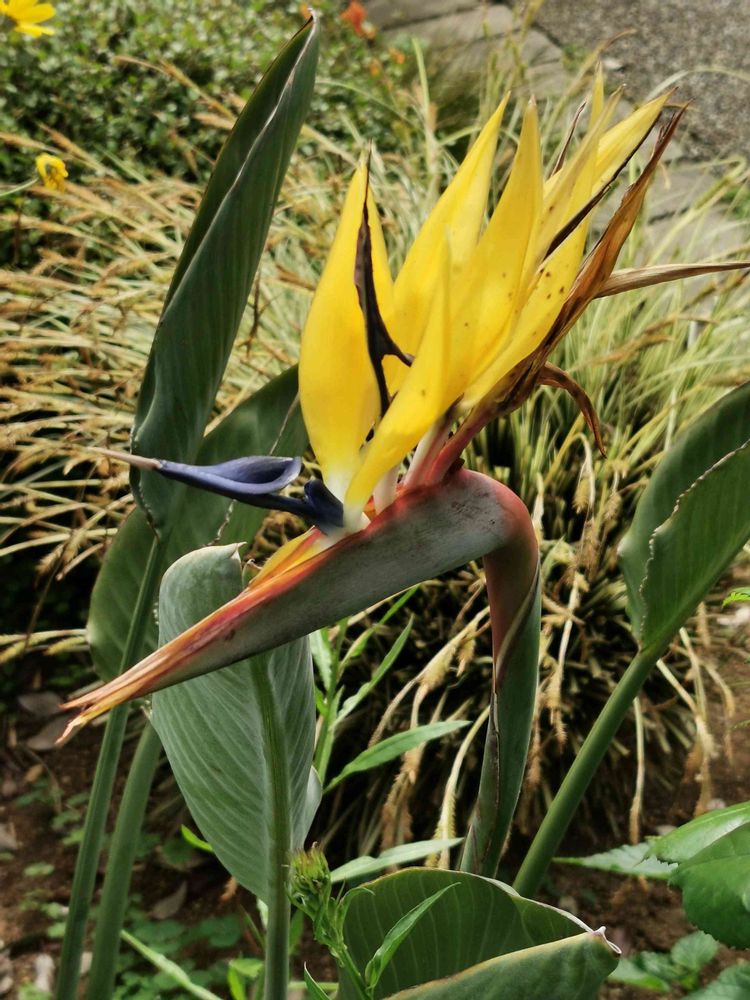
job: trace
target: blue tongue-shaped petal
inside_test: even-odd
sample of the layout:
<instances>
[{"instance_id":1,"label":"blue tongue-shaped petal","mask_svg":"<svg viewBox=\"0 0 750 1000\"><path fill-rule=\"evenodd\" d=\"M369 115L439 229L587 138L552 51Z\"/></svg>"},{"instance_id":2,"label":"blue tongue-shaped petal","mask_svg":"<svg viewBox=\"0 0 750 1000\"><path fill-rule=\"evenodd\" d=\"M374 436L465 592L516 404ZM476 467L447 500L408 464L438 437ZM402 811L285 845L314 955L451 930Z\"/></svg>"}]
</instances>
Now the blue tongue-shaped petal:
<instances>
[{"instance_id":1,"label":"blue tongue-shaped petal","mask_svg":"<svg viewBox=\"0 0 750 1000\"><path fill-rule=\"evenodd\" d=\"M195 488L206 490L249 505L267 509L285 511L301 517L326 532L343 526L343 506L321 481L314 479L305 484L304 497L291 497L280 495L281 491L299 476L303 461L298 457L250 456L210 465L191 465L130 454L108 449L98 449L99 453L145 470L156 472Z\"/></svg>"},{"instance_id":2,"label":"blue tongue-shaped petal","mask_svg":"<svg viewBox=\"0 0 750 1000\"><path fill-rule=\"evenodd\" d=\"M343 508L340 502L320 480L310 480L305 485L303 498L279 496L279 491L289 485L301 473L302 459L265 456L250 456L207 466L196 466L164 460L159 461L155 469L166 476L194 487L214 492L238 501L261 507L286 511L298 515L325 531L343 526Z\"/></svg>"},{"instance_id":3,"label":"blue tongue-shaped petal","mask_svg":"<svg viewBox=\"0 0 750 1000\"><path fill-rule=\"evenodd\" d=\"M301 458L294 458L263 456L249 456L212 465L198 466L163 460L159 462L158 469L163 475L195 487L218 493L239 501L254 503L262 496L274 493L286 487L299 476L302 466Z\"/></svg>"}]
</instances>

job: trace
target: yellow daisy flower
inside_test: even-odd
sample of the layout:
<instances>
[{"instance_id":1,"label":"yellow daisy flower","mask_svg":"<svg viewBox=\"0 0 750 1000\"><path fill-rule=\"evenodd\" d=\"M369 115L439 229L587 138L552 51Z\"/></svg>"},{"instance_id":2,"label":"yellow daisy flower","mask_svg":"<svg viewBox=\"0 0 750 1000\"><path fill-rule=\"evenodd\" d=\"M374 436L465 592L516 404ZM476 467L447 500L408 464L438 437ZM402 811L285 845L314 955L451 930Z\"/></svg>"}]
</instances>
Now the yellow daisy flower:
<instances>
[{"instance_id":1,"label":"yellow daisy flower","mask_svg":"<svg viewBox=\"0 0 750 1000\"><path fill-rule=\"evenodd\" d=\"M54 5L46 2L40 3L36 0L0 0L0 14L14 22L14 30L35 38L44 35L50 35L54 33L54 29L47 26L42 26L41 22L48 20L56 15Z\"/></svg>"},{"instance_id":2,"label":"yellow daisy flower","mask_svg":"<svg viewBox=\"0 0 750 1000\"><path fill-rule=\"evenodd\" d=\"M38 173L45 187L51 190L63 191L65 187L65 178L69 176L64 161L59 157L45 153L37 156L35 161Z\"/></svg>"}]
</instances>

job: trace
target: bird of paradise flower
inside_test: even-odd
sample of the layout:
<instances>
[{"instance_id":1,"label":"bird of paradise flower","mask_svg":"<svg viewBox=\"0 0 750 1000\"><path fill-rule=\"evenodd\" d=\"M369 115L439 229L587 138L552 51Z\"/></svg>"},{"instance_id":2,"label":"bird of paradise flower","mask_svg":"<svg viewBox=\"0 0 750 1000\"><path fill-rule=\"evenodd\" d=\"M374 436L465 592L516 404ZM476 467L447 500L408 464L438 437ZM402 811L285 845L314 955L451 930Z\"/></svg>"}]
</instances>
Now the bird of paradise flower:
<instances>
[{"instance_id":1,"label":"bird of paradise flower","mask_svg":"<svg viewBox=\"0 0 750 1000\"><path fill-rule=\"evenodd\" d=\"M575 120L559 157L545 178L536 105L528 103L513 163L498 203L483 228L497 139L507 100L492 115L420 231L394 282L366 165L355 170L343 207L339 226L302 335L299 370L300 398L304 420L323 478L308 480L303 499L282 495L300 471L300 460L251 457L204 468L114 452L134 465L255 505L296 511L313 526L277 551L242 594L111 682L67 703L80 711L68 727L72 730L120 703L223 666L306 633L435 574L492 553L485 561L496 651L509 642L538 585L538 552L530 518L519 498L490 478L461 469L461 451L488 422L517 409L540 384L568 390L578 403L600 447L604 445L593 407L580 386L547 359L593 299L673 279L749 265L745 262L657 266L614 271L616 260L641 208L649 183L685 109L676 109L661 127L649 158L590 251L585 251L592 215L655 126L668 100L662 95L613 124L620 94L605 99L602 75L596 75L587 127L574 148Z\"/></svg>"}]
</instances>

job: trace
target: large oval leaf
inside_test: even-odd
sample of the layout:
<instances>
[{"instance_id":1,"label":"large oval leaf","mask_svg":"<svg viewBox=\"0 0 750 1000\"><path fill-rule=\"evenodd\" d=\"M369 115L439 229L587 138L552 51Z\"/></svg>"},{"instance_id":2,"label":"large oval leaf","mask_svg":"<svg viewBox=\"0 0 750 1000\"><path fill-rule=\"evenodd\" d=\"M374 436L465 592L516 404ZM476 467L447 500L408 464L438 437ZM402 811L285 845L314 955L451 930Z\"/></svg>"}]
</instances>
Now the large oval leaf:
<instances>
[{"instance_id":1,"label":"large oval leaf","mask_svg":"<svg viewBox=\"0 0 750 1000\"><path fill-rule=\"evenodd\" d=\"M105 558L93 591L87 628L88 638L97 672L105 679L113 677L121 670L124 644L154 535L141 510L137 509L130 515L117 533ZM226 416L203 441L198 456L199 463L212 464L243 454L302 454L307 440L299 408L295 403L297 392L296 370L290 370L272 381ZM165 568L185 554L220 537L224 542L251 541L266 512L244 504L234 504L219 495L175 484L176 498L172 525L162 555L162 564ZM157 645L156 618L152 616L142 642L141 653L151 652Z\"/></svg>"},{"instance_id":2,"label":"large oval leaf","mask_svg":"<svg viewBox=\"0 0 750 1000\"><path fill-rule=\"evenodd\" d=\"M318 48L317 27L312 19L289 42L271 66L239 118L220 155L172 281L154 339L137 404L132 451L148 456L193 463L240 323L286 169L312 95ZM168 526L177 486L155 473L133 471L131 481L136 494L159 533Z\"/></svg>"},{"instance_id":3,"label":"large oval leaf","mask_svg":"<svg viewBox=\"0 0 750 1000\"><path fill-rule=\"evenodd\" d=\"M750 823L750 802L744 802L720 809L710 811L694 819L680 827L654 840L651 846L650 853L664 863L681 863L687 861L725 835L737 828Z\"/></svg>"},{"instance_id":4,"label":"large oval leaf","mask_svg":"<svg viewBox=\"0 0 750 1000\"><path fill-rule=\"evenodd\" d=\"M691 1000L746 1000L750 993L750 962L741 962L736 965L725 968L716 979L703 988L690 993Z\"/></svg>"},{"instance_id":5,"label":"large oval leaf","mask_svg":"<svg viewBox=\"0 0 750 1000\"><path fill-rule=\"evenodd\" d=\"M153 696L152 722L162 741L178 783L198 827L228 871L245 887L266 900L276 858L301 847L319 801L319 785L312 767L315 719L312 665L306 638ZM241 567L235 546L210 547L186 555L168 570L163 580L159 606L160 640L164 643L239 592L243 585Z\"/></svg>"},{"instance_id":6,"label":"large oval leaf","mask_svg":"<svg viewBox=\"0 0 750 1000\"><path fill-rule=\"evenodd\" d=\"M628 609L633 627L644 648L652 647L659 654L750 535L750 505L747 501L747 484L750 473L750 382L730 393L680 435L655 472L640 501L631 527L623 540L620 555L628 592Z\"/></svg>"},{"instance_id":7,"label":"large oval leaf","mask_svg":"<svg viewBox=\"0 0 750 1000\"><path fill-rule=\"evenodd\" d=\"M690 920L703 930L727 944L739 947L750 947L750 802L744 802L705 814L653 842L651 851L660 860L678 865L671 875L671 882L682 889L685 911Z\"/></svg>"},{"instance_id":8,"label":"large oval leaf","mask_svg":"<svg viewBox=\"0 0 750 1000\"><path fill-rule=\"evenodd\" d=\"M520 897L511 888L493 880L465 873L430 869L410 869L382 878L351 891L345 898L344 936L355 964L362 974L391 927L417 906L448 887L415 924L386 967L374 992L376 1000L434 980L453 979L433 986L451 990L464 974L468 983L475 973L481 986L488 985L483 971L472 968L505 956L523 957L524 951L568 939L591 937L590 929L575 918L555 908ZM597 987L616 964L614 952L601 936L597 936ZM355 1000L356 992L344 974L341 986L341 1000ZM436 992L435 997L459 996L492 997L497 994L479 991L462 993ZM509 979L505 979L505 996L525 997L524 993L508 990ZM595 997L595 991L570 996ZM581 977L584 964L577 965ZM419 991L408 995L421 996Z\"/></svg>"},{"instance_id":9,"label":"large oval leaf","mask_svg":"<svg viewBox=\"0 0 750 1000\"><path fill-rule=\"evenodd\" d=\"M689 859L679 865L670 882L682 889L685 914L696 926L728 945L740 948L750 948L750 823L746 823L721 837Z\"/></svg>"},{"instance_id":10,"label":"large oval leaf","mask_svg":"<svg viewBox=\"0 0 750 1000\"><path fill-rule=\"evenodd\" d=\"M511 1000L595 1000L603 983L616 964L613 949L600 932L591 932L526 949L483 962L451 977L393 994L388 1000Z\"/></svg>"}]
</instances>

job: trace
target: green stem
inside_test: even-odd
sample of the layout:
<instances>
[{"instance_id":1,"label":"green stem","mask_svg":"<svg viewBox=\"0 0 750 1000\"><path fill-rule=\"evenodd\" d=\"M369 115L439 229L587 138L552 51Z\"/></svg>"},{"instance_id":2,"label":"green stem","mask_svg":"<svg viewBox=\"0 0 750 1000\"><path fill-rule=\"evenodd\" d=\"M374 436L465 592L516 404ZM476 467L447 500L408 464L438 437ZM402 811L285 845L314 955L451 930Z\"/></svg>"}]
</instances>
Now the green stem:
<instances>
[{"instance_id":1,"label":"green stem","mask_svg":"<svg viewBox=\"0 0 750 1000\"><path fill-rule=\"evenodd\" d=\"M114 709L109 715L98 759L75 869L60 961L55 1000L76 1000L81 961L90 906L93 894L110 800L130 708L126 703ZM158 580L158 573L163 542L154 538L148 558L122 656L121 665L123 671L134 662L141 645L146 618L151 609Z\"/></svg>"},{"instance_id":2,"label":"green stem","mask_svg":"<svg viewBox=\"0 0 750 1000\"><path fill-rule=\"evenodd\" d=\"M267 776L271 791L271 821L269 825L270 855L268 898L268 920L266 942L264 1000L288 1000L290 907L288 885L291 838L292 840L289 792L285 779L288 773L286 745L281 732L282 722L279 718L266 665L257 672L257 689L263 722L263 736L266 750Z\"/></svg>"},{"instance_id":3,"label":"green stem","mask_svg":"<svg viewBox=\"0 0 750 1000\"><path fill-rule=\"evenodd\" d=\"M658 657L653 647L638 654L620 680L596 721L558 791L531 845L514 883L514 888L523 896L530 897L535 895L567 829L595 773Z\"/></svg>"},{"instance_id":4,"label":"green stem","mask_svg":"<svg viewBox=\"0 0 750 1000\"><path fill-rule=\"evenodd\" d=\"M147 724L141 735L124 790L110 847L98 914L93 947L93 958L88 984L87 997L91 1000L100 1000L111 996L115 981L120 940L128 900L132 869L139 843L137 833L141 829L151 787L161 752L161 742L151 725Z\"/></svg>"},{"instance_id":5,"label":"green stem","mask_svg":"<svg viewBox=\"0 0 750 1000\"><path fill-rule=\"evenodd\" d=\"M338 644L331 666L331 675L325 698L325 708L322 718L321 726L316 748L316 754L315 767L323 787L332 751L337 706L336 691L339 679L341 648Z\"/></svg>"},{"instance_id":6,"label":"green stem","mask_svg":"<svg viewBox=\"0 0 750 1000\"><path fill-rule=\"evenodd\" d=\"M39 182L36 178L23 183L14 187L0 190L0 198L9 197L27 190L29 189Z\"/></svg>"}]
</instances>

